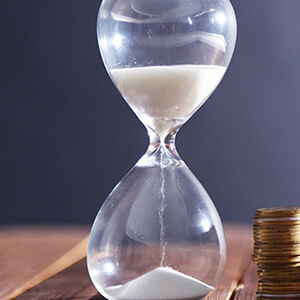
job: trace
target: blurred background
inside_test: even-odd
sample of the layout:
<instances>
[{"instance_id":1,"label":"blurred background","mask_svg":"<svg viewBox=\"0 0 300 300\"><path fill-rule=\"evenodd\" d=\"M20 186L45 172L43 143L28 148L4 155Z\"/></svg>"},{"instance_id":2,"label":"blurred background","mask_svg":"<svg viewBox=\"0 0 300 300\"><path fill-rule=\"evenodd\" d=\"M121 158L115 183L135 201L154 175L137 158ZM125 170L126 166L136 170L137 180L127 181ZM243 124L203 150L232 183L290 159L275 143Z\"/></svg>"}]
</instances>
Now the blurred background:
<instances>
[{"instance_id":1,"label":"blurred background","mask_svg":"<svg viewBox=\"0 0 300 300\"><path fill-rule=\"evenodd\" d=\"M101 205L109 193L146 150L148 142L146 131L114 87L107 75L100 57L96 37L96 19L100 0L54 0L50 1L30 0L0 0L0 220L0 224L23 223L80 223L91 224ZM236 221L250 223L257 207L299 205L300 185L300 141L299 137L300 119L300 35L300 0L254 0L248 1L232 0L238 20L238 39L234 57L226 75L214 94L180 131L177 138L177 148L181 156L210 194L223 220L231 222Z\"/></svg>"}]
</instances>

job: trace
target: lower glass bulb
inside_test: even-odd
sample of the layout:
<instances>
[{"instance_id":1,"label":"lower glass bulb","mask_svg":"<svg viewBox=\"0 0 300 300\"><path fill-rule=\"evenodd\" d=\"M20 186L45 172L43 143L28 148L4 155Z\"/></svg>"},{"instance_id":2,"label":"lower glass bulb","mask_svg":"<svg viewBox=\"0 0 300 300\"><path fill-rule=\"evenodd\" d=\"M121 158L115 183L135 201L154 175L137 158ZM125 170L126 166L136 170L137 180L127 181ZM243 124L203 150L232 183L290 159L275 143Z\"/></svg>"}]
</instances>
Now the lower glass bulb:
<instances>
[{"instance_id":1,"label":"lower glass bulb","mask_svg":"<svg viewBox=\"0 0 300 300\"><path fill-rule=\"evenodd\" d=\"M165 146L161 145L152 153L146 154L115 188L104 203L97 216L92 228L88 250L88 268L92 281L100 293L109 299L122 300L145 299L149 300L164 299L200 299L206 296L218 283L223 273L225 267L226 253L225 239L219 216L208 194L196 178L180 158L176 158Z\"/></svg>"}]
</instances>

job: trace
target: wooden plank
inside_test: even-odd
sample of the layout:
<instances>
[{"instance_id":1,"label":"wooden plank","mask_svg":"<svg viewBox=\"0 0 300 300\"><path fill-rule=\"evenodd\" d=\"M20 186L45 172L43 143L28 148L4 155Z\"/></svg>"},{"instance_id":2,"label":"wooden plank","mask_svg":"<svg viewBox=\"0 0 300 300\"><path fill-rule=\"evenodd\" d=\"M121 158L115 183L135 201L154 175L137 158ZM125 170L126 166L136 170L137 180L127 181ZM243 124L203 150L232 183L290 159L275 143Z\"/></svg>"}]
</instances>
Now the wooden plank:
<instances>
[{"instance_id":1,"label":"wooden plank","mask_svg":"<svg viewBox=\"0 0 300 300\"><path fill-rule=\"evenodd\" d=\"M232 298L232 300L252 300L256 299L256 294L258 278L257 273L257 266L253 263L252 259L250 259L246 270L236 289Z\"/></svg>"},{"instance_id":2,"label":"wooden plank","mask_svg":"<svg viewBox=\"0 0 300 300\"><path fill-rule=\"evenodd\" d=\"M80 262L45 281L41 284L15 299L21 300L34 299L78 299L82 300L93 299L99 299L103 300L104 298L97 293L90 280L88 274L85 261L80 261ZM250 226L239 226L234 225L230 226L226 226L225 229L228 247L228 261L225 273L219 287L207 299L230 299L233 295L236 288L241 280L242 276L244 273L252 251L252 238Z\"/></svg>"},{"instance_id":3,"label":"wooden plank","mask_svg":"<svg viewBox=\"0 0 300 300\"><path fill-rule=\"evenodd\" d=\"M53 269L53 265L51 272L47 275L45 271L51 265L58 260L68 251L78 244L88 233L88 228L84 227L74 227L70 228L54 227L22 227L0 228L0 299L8 299L27 289L48 278L56 272L60 271L74 262L75 257L70 257L74 260L72 262L68 261L62 262Z\"/></svg>"},{"instance_id":4,"label":"wooden plank","mask_svg":"<svg viewBox=\"0 0 300 300\"><path fill-rule=\"evenodd\" d=\"M36 286L42 282L63 270L69 267L76 262L86 257L87 250L88 244L88 237L87 237L56 261L52 264L36 275L14 290L7 298L12 299L20 295L26 291Z\"/></svg>"},{"instance_id":5,"label":"wooden plank","mask_svg":"<svg viewBox=\"0 0 300 300\"><path fill-rule=\"evenodd\" d=\"M62 300L67 299L74 299L78 300L97 299L101 300L105 299L100 296L92 285L88 275L86 264L86 259L82 259L81 261L73 265L67 269L45 281L41 284L14 299L19 300L31 300L58 299Z\"/></svg>"},{"instance_id":6,"label":"wooden plank","mask_svg":"<svg viewBox=\"0 0 300 300\"><path fill-rule=\"evenodd\" d=\"M225 226L225 232L227 244L227 263L224 275L218 287L212 294L207 297L207 299L214 299L229 300L232 296L241 278L244 273L248 263L252 252L252 238L251 227L244 225L237 224L235 225L229 225Z\"/></svg>"}]
</instances>

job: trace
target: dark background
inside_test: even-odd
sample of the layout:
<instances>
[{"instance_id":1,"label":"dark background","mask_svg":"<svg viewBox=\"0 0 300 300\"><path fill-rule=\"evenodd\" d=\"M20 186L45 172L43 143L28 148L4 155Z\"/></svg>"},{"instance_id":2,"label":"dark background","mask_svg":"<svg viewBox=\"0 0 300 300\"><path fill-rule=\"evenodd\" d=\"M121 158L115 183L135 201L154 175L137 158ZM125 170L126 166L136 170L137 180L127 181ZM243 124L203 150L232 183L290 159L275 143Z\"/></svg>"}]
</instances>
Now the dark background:
<instances>
[{"instance_id":1,"label":"dark background","mask_svg":"<svg viewBox=\"0 0 300 300\"><path fill-rule=\"evenodd\" d=\"M144 152L148 141L145 130L109 80L99 55L96 37L96 18L100 0L0 0L0 223L86 223L91 224L100 206L111 190ZM238 40L233 60L223 81L209 100L180 131L177 140L177 147L182 157L209 192L223 220L250 222L256 208L268 206L299 205L300 183L300 141L299 136L300 116L300 33L300 0L233 0L238 22Z\"/></svg>"}]
</instances>

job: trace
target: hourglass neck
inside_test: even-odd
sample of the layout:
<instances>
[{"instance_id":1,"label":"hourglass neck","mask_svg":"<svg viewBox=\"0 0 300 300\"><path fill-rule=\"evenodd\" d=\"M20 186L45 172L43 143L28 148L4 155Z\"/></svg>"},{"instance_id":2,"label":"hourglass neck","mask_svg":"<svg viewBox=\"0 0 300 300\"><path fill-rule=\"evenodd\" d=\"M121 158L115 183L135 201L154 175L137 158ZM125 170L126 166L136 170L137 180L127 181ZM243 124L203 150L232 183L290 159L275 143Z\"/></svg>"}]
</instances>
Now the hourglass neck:
<instances>
[{"instance_id":1,"label":"hourglass neck","mask_svg":"<svg viewBox=\"0 0 300 300\"><path fill-rule=\"evenodd\" d=\"M176 149L175 142L176 135L179 129L180 128L173 129L170 133L165 136L161 137L154 131L151 129L147 128L149 139L149 145L147 150L143 157L142 157L138 163L141 166L147 166L152 167L156 166L163 167L174 167L179 166L184 164L178 153Z\"/></svg>"}]
</instances>

